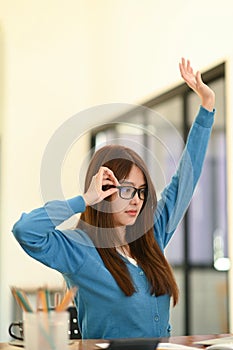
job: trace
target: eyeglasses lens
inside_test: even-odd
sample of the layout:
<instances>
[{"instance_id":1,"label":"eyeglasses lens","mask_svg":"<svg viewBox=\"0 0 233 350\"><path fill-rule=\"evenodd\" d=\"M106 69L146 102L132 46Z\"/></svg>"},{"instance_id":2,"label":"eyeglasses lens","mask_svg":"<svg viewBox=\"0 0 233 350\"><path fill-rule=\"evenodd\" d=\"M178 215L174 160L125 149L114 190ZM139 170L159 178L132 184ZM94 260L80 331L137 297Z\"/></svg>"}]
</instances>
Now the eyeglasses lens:
<instances>
[{"instance_id":1,"label":"eyeglasses lens","mask_svg":"<svg viewBox=\"0 0 233 350\"><path fill-rule=\"evenodd\" d=\"M139 197L142 200L144 200L146 196L146 188L141 188L137 189L133 187L121 186L123 187L119 187L120 193L120 197L123 199L132 199L135 195L137 192Z\"/></svg>"}]
</instances>

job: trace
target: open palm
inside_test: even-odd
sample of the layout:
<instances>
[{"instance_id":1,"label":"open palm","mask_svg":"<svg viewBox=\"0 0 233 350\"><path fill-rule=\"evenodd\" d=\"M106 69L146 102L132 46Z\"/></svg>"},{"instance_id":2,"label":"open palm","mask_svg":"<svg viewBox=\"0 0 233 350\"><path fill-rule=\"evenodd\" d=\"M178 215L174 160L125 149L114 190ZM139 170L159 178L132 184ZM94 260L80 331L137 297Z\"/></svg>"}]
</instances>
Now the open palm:
<instances>
[{"instance_id":1,"label":"open palm","mask_svg":"<svg viewBox=\"0 0 233 350\"><path fill-rule=\"evenodd\" d=\"M210 110L213 110L214 105L215 101L215 95L213 90L207 85L202 81L201 75L199 71L195 73L194 73L189 60L186 61L183 57L181 63L179 63L180 72L182 77L188 86L200 97L203 107L204 107Z\"/></svg>"}]
</instances>

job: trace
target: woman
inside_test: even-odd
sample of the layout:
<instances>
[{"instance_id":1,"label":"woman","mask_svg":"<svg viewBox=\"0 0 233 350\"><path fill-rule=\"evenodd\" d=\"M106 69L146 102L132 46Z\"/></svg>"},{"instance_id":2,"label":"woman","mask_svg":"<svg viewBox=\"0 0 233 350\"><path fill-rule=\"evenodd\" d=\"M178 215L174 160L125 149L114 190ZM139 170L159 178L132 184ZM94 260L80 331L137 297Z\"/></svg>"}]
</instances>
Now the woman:
<instances>
[{"instance_id":1,"label":"woman","mask_svg":"<svg viewBox=\"0 0 233 350\"><path fill-rule=\"evenodd\" d=\"M165 337L170 335L169 313L171 297L175 306L178 300L178 289L171 269L163 254L165 248L187 208L200 175L213 122L215 97L214 93L202 80L199 72L194 74L189 62L182 59L179 71L186 82L200 98L201 104L198 114L193 124L178 168L170 183L163 191L161 200L157 203L155 190L146 166L143 161L133 150L120 146L105 146L95 153L90 163L87 173L84 194L65 201L52 201L28 214L23 214L13 228L13 233L20 244L29 255L46 265L59 271L63 274L68 287L77 286L78 288L75 300L78 312L79 325L83 338L104 338ZM75 213L82 213L76 230L60 230L55 227Z\"/></svg>"}]
</instances>

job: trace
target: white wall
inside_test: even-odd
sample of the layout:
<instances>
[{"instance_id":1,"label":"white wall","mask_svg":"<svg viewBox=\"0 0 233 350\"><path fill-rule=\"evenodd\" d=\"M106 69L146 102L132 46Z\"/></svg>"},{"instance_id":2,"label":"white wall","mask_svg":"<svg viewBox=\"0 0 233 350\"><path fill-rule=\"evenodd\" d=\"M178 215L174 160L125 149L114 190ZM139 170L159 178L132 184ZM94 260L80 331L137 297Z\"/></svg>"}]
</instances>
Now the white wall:
<instances>
[{"instance_id":1,"label":"white wall","mask_svg":"<svg viewBox=\"0 0 233 350\"><path fill-rule=\"evenodd\" d=\"M9 285L38 284L60 285L61 279L57 274L33 261L22 252L10 233L13 224L18 218L22 211L27 211L43 203L40 191L40 170L44 152L55 131L78 112L79 134L97 123L101 123L101 117L96 115L83 119L80 111L99 105L115 103L139 103L180 81L178 63L181 56L191 59L195 68L205 69L227 58L230 70L229 93L232 91L233 74L231 68L233 57L232 35L233 27L232 17L233 5L232 0L223 0L217 6L210 0L147 0L143 1L137 0L1 0L0 5L0 70L3 74L0 85L1 97L2 152L1 167L1 237L0 332L0 341L7 340L7 328L10 318L10 300ZM76 194L74 185L67 174L64 179L64 192L70 195ZM229 141L228 163L230 172L232 161L232 145ZM231 119L228 118L228 129L229 139L233 140ZM76 172L81 164L81 158L73 156L77 165L71 170ZM80 145L83 153L87 147L85 136ZM229 116L233 114L230 97L228 107ZM232 203L232 186L230 182L229 199ZM109 116L103 115L102 121L106 120ZM230 207L229 219L233 215ZM233 223L229 221L231 233Z\"/></svg>"}]
</instances>

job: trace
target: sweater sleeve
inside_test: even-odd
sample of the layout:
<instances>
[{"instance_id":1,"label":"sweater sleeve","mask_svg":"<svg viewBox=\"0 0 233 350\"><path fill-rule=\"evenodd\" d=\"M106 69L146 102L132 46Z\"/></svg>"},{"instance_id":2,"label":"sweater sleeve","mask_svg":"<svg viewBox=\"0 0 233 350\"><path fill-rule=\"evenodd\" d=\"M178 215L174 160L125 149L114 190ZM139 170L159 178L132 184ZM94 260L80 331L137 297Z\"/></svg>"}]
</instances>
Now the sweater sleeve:
<instances>
[{"instance_id":1,"label":"sweater sleeve","mask_svg":"<svg viewBox=\"0 0 233 350\"><path fill-rule=\"evenodd\" d=\"M202 170L204 160L214 120L215 109L212 113L201 106L188 135L187 141L176 172L168 185L163 191L155 213L155 223L154 227L155 231L155 236L162 250L167 244L185 213L189 205Z\"/></svg>"},{"instance_id":2,"label":"sweater sleeve","mask_svg":"<svg viewBox=\"0 0 233 350\"><path fill-rule=\"evenodd\" d=\"M84 246L87 246L91 244L88 238L83 232L79 232L76 230L67 230L59 231L56 227L75 214L85 211L85 203L81 195L65 201L59 201L57 200L46 203L43 207L33 210L29 213L23 213L18 221L14 225L12 231L16 239L27 254L46 265L63 273L68 273L82 264L84 258L85 252Z\"/></svg>"}]
</instances>

